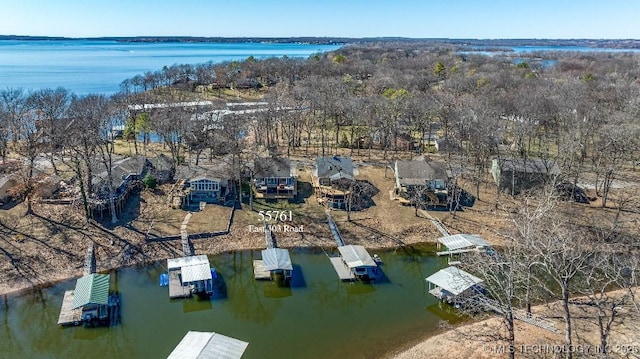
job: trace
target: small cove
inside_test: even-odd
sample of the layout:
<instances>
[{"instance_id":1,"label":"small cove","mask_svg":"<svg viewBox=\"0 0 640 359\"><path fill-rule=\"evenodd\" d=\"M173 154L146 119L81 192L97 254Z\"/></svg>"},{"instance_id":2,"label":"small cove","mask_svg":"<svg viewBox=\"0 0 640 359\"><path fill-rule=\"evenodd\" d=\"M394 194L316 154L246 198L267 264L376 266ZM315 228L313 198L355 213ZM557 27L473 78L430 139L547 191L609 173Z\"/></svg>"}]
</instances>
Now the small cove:
<instances>
[{"instance_id":1,"label":"small cove","mask_svg":"<svg viewBox=\"0 0 640 359\"><path fill-rule=\"evenodd\" d=\"M0 346L7 357L63 358L89 356L93 358L165 358L189 330L217 332L249 342L244 358L283 358L292 357L317 358L367 358L374 357L438 329L441 319L453 323L460 321L451 308L440 304L426 293L424 278L446 265L446 259L434 257L432 246L419 246L387 251L370 251L381 255L385 263L382 267L387 280L372 284L340 283L324 252L314 249L293 249L291 253L295 274L291 288L281 288L270 282L254 281L251 262L260 256L260 251L239 251L210 256L211 263L223 277L227 292L210 300L189 299L169 301L167 288L158 286L158 277L164 271L165 261L144 267L124 268L111 272L111 287L120 291L122 300L122 324L111 328L60 328L56 323L64 291L74 287L75 280L66 281L51 287L5 298L0 313Z\"/></svg>"}]
</instances>

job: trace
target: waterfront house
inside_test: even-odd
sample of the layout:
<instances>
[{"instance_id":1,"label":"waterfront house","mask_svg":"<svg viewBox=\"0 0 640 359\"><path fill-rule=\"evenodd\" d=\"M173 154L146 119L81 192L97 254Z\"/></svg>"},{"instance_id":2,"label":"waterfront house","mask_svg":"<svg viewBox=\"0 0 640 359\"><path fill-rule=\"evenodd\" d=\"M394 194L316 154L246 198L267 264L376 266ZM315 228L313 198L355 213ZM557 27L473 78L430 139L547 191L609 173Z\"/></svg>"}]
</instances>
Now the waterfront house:
<instances>
[{"instance_id":1,"label":"waterfront house","mask_svg":"<svg viewBox=\"0 0 640 359\"><path fill-rule=\"evenodd\" d=\"M145 172L146 160L142 157L136 155L131 157L126 157L114 160L111 166L111 178L103 163L96 164L95 175L92 180L93 192L101 199L108 199L112 192L117 197L129 191L128 187L135 181L141 179Z\"/></svg>"},{"instance_id":2,"label":"waterfront house","mask_svg":"<svg viewBox=\"0 0 640 359\"><path fill-rule=\"evenodd\" d=\"M103 163L98 163L95 169L95 175L92 180L93 196L89 199L92 215L102 217L104 213L109 211L111 198L113 198L114 206L116 213L120 212L129 196L146 172L146 160L142 157L136 156L117 159L112 162L111 171L111 177L105 168Z\"/></svg>"},{"instance_id":3,"label":"waterfront house","mask_svg":"<svg viewBox=\"0 0 640 359\"><path fill-rule=\"evenodd\" d=\"M360 245L345 245L338 247L341 259L357 279L368 281L373 279L377 276L378 272L377 264L376 263L364 247Z\"/></svg>"},{"instance_id":4,"label":"waterfront house","mask_svg":"<svg viewBox=\"0 0 640 359\"><path fill-rule=\"evenodd\" d=\"M174 208L190 208L195 205L196 207L201 203L210 203L217 204L224 203L234 194L233 185L233 175L231 175L230 166L225 161L220 161L215 163L204 165L181 167L176 175L178 181L174 189L171 194L171 203Z\"/></svg>"},{"instance_id":5,"label":"waterfront house","mask_svg":"<svg viewBox=\"0 0 640 359\"><path fill-rule=\"evenodd\" d=\"M275 199L291 199L295 197L297 193L297 181L295 175L295 168L292 168L290 160L286 158L272 157L255 159L254 165L252 187L256 198Z\"/></svg>"},{"instance_id":6,"label":"waterfront house","mask_svg":"<svg viewBox=\"0 0 640 359\"><path fill-rule=\"evenodd\" d=\"M186 184L187 186L187 207L192 203L198 203L202 202L209 203L217 203L226 188L226 183L220 178L204 175L190 178Z\"/></svg>"},{"instance_id":7,"label":"waterfront house","mask_svg":"<svg viewBox=\"0 0 640 359\"><path fill-rule=\"evenodd\" d=\"M146 166L148 167L148 171L153 177L157 183L165 183L173 181L176 171L175 164L173 160L169 157L161 153L159 156L147 158Z\"/></svg>"},{"instance_id":8,"label":"waterfront house","mask_svg":"<svg viewBox=\"0 0 640 359\"><path fill-rule=\"evenodd\" d=\"M428 292L441 300L453 304L459 304L474 294L482 291L482 286L483 280L468 273L454 266L450 266L435 273L425 279L428 285Z\"/></svg>"},{"instance_id":9,"label":"waterfront house","mask_svg":"<svg viewBox=\"0 0 640 359\"><path fill-rule=\"evenodd\" d=\"M448 201L448 183L451 176L447 170L444 163L432 161L420 160L405 161L397 160L394 165L395 187L396 198L403 204L414 204L418 203L422 204L439 206L440 205L446 205Z\"/></svg>"},{"instance_id":10,"label":"waterfront house","mask_svg":"<svg viewBox=\"0 0 640 359\"><path fill-rule=\"evenodd\" d=\"M332 208L346 209L346 204L348 196L350 195L349 186L345 186L345 183L355 182L355 178L356 172L351 158L345 157L334 156L332 157L321 157L317 158L315 167L312 171L311 177L312 181L318 201L322 204Z\"/></svg>"},{"instance_id":11,"label":"waterfront house","mask_svg":"<svg viewBox=\"0 0 640 359\"><path fill-rule=\"evenodd\" d=\"M167 261L168 274L169 296L171 298L189 297L193 294L204 295L211 295L213 292L213 280L215 271L211 269L207 255L200 255L169 259Z\"/></svg>"},{"instance_id":12,"label":"waterfront house","mask_svg":"<svg viewBox=\"0 0 640 359\"><path fill-rule=\"evenodd\" d=\"M505 191L514 195L524 191L545 185L560 175L560 169L554 161L541 159L503 158L493 159L491 171L494 179L500 190Z\"/></svg>"},{"instance_id":13,"label":"waterfront house","mask_svg":"<svg viewBox=\"0 0 640 359\"><path fill-rule=\"evenodd\" d=\"M224 359L240 359L243 355L249 343L237 339L213 332L207 332L189 331L169 355L167 359L211 359L215 358Z\"/></svg>"}]
</instances>

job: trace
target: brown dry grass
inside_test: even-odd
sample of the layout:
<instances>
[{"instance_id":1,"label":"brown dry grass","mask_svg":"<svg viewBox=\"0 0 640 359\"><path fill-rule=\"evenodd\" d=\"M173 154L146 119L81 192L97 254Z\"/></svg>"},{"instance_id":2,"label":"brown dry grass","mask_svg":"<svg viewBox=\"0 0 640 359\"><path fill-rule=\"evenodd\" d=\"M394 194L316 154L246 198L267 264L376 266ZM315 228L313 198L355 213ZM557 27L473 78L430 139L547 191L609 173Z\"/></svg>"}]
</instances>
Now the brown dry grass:
<instances>
[{"instance_id":1,"label":"brown dry grass","mask_svg":"<svg viewBox=\"0 0 640 359\"><path fill-rule=\"evenodd\" d=\"M508 358L506 342L481 340L479 333L503 333L498 317L491 317L471 324L466 324L424 339L420 342L386 356L393 359L465 358ZM516 357L525 358L557 358L556 354L551 351L564 348L564 323L556 315L562 311L560 301L533 307L532 311L535 315L550 318L560 332L554 333L520 321L516 321ZM621 310L618 317L612 326L609 342L610 358L636 358L640 356L640 336L638 332L640 326L637 321L638 313L629 305L625 310ZM598 357L596 347L600 345L599 330L596 320L595 308L571 306L573 321L573 346L584 351L584 354L576 357ZM622 294L620 291L610 293L611 295ZM563 352L559 357L565 357Z\"/></svg>"},{"instance_id":2,"label":"brown dry grass","mask_svg":"<svg viewBox=\"0 0 640 359\"><path fill-rule=\"evenodd\" d=\"M391 199L390 194L394 187L393 171L388 168L386 178L384 168L365 165L359 168L358 179L366 180L373 184L379 191L373 198L375 205L362 211L355 211L351 213L351 222L347 222L347 214L343 211L331 211L346 241L351 244L359 244L369 247L387 247L395 245L409 244L435 241L440 235L433 225L423 218L416 216L413 208L401 205L396 201Z\"/></svg>"},{"instance_id":3,"label":"brown dry grass","mask_svg":"<svg viewBox=\"0 0 640 359\"><path fill-rule=\"evenodd\" d=\"M151 227L150 235L163 236L178 234L186 212L169 208L163 188L156 193L144 192L138 197L132 196L117 225L84 223L80 209L63 206L35 204L35 216L24 216L24 204L8 210L0 210L0 286L0 293L7 293L17 290L50 283L81 274L87 244L90 239L95 242L98 271L129 265L136 265L183 255L179 241L154 242L144 240ZM383 166L362 165L359 178L369 181L380 190L373 199L376 206L352 214L352 221L347 223L345 211L331 211L347 243L376 248L433 241L441 235L427 220L415 216L414 210L390 199L389 192L393 187L393 170L388 170L385 178ZM310 166L300 173L300 181L307 195L299 204L282 201L274 203L256 202L253 212L245 205L234 213L231 234L193 241L196 253L215 254L231 250L264 248L264 233L249 231L250 226L260 226L258 210L291 210L293 219L290 226L305 226L302 233L275 233L280 247L334 247L335 243L327 226L325 210L308 191ZM495 187L490 184L481 186L480 198L473 207L454 214L448 212L430 211L431 215L439 218L452 233L473 233L482 235L493 244L499 244L510 225L509 212L520 205L519 199L504 195L500 196L500 205L496 211ZM188 233L225 230L229 209L216 206L207 206L204 212L194 214L188 227ZM452 347L464 358L481 353L464 350L483 347L475 343L466 342L446 334L427 341L425 345L447 348L446 352L414 351L411 357L450 357ZM616 210L572 203L561 203L558 210L562 213L587 222L605 223L615 216ZM544 336L548 333L523 325L519 330L519 337L534 340L557 340ZM638 229L640 215L624 212L621 217L625 230ZM473 188L467 183L462 183L465 189Z\"/></svg>"}]
</instances>

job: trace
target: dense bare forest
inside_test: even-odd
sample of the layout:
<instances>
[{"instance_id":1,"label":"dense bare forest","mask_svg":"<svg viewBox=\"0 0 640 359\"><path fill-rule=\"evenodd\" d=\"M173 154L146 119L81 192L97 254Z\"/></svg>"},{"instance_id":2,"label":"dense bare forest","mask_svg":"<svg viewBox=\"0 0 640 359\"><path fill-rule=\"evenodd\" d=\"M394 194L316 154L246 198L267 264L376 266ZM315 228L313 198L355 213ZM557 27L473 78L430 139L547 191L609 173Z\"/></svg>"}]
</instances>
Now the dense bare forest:
<instances>
[{"instance_id":1,"label":"dense bare forest","mask_svg":"<svg viewBox=\"0 0 640 359\"><path fill-rule=\"evenodd\" d=\"M38 182L37 161L50 161L54 171L61 162L71 168L79 184L89 219L86 201L93 196L91 182L96 166L109 170L112 164L113 143L108 135L115 125L124 124L124 139L133 143L137 153L139 138L154 133L164 142L176 164L187 157L232 155L238 168L261 149L271 149L285 155L327 156L340 152L388 163L409 153L422 154L437 151L452 172L474 187L469 189L478 199L488 182L492 159L542 160L559 168L542 190L517 194L517 207L505 208L500 199L514 194L496 193L495 211L506 211L514 226L505 236L508 244L491 260L468 258L474 272L485 277L492 296L503 304L507 341L514 346L513 309L556 298L562 301L567 346L575 344L570 305L584 305L595 309L594 319L600 327L600 343L605 348L621 307L637 309L637 302L630 289L638 285L638 223L626 220L626 214L640 211L638 168L640 164L640 54L619 52L552 52L520 54L499 52L494 55L456 51L453 47L415 42L388 42L380 44L348 45L333 53L318 54L307 59L278 58L217 64L173 65L123 81L120 94L109 97L98 94L79 97L62 88L28 92L14 88L0 91L0 152L3 158L23 159L21 195L29 204ZM576 216L577 211L558 210L557 186L569 186L571 194L585 186L591 186L601 207L611 209L599 219ZM230 101L229 89L263 104L260 111L222 115L216 111ZM171 104L209 100L206 106ZM626 289L623 295L609 296L610 289ZM571 300L578 295L589 298L580 303ZM143 104L166 104L162 106L139 106Z\"/></svg>"}]
</instances>

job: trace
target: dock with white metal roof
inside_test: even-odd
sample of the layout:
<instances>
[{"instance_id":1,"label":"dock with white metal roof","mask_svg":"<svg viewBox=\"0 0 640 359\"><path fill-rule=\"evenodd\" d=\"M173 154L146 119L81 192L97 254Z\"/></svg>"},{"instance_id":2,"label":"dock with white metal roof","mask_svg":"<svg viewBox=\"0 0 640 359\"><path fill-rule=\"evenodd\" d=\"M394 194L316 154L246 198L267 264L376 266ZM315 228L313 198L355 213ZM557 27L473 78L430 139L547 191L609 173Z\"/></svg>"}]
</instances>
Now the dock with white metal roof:
<instances>
[{"instance_id":1,"label":"dock with white metal roof","mask_svg":"<svg viewBox=\"0 0 640 359\"><path fill-rule=\"evenodd\" d=\"M169 355L167 359L240 359L243 355L249 343L238 339L213 332L207 332L189 331Z\"/></svg>"},{"instance_id":2,"label":"dock with white metal roof","mask_svg":"<svg viewBox=\"0 0 640 359\"><path fill-rule=\"evenodd\" d=\"M336 242L340 257L329 257L330 261L341 281L349 281L357 279L364 279L368 280L372 279L379 273L377 264L365 248L359 245L345 245L344 241L336 224L331 215L330 211L327 210L326 213L330 230Z\"/></svg>"},{"instance_id":3,"label":"dock with white metal roof","mask_svg":"<svg viewBox=\"0 0 640 359\"><path fill-rule=\"evenodd\" d=\"M483 282L483 280L473 275L454 266L450 266L439 271L426 278L425 279L429 286L428 292L437 298L449 302L453 302L462 294Z\"/></svg>"},{"instance_id":4,"label":"dock with white metal roof","mask_svg":"<svg viewBox=\"0 0 640 359\"><path fill-rule=\"evenodd\" d=\"M254 278L258 280L268 280L272 279L272 274L277 273L283 273L286 279L290 278L293 267L289 252L287 249L277 248L277 244L273 236L269 223L265 221L264 226L265 239L266 249L261 251L262 260L253 260Z\"/></svg>"},{"instance_id":5,"label":"dock with white metal roof","mask_svg":"<svg viewBox=\"0 0 640 359\"><path fill-rule=\"evenodd\" d=\"M340 280L345 281L352 281L356 279L355 275L351 270L340 257L329 257L330 261L336 272Z\"/></svg>"},{"instance_id":6,"label":"dock with white metal roof","mask_svg":"<svg viewBox=\"0 0 640 359\"><path fill-rule=\"evenodd\" d=\"M203 287L201 289L207 292L211 292L213 277L208 258L206 255L184 257L168 259L167 261L169 289L169 297L173 298L190 297L195 287Z\"/></svg>"},{"instance_id":7,"label":"dock with white metal roof","mask_svg":"<svg viewBox=\"0 0 640 359\"><path fill-rule=\"evenodd\" d=\"M446 251L438 251L437 254L439 256L457 254L474 251L478 251L490 247L489 243L481 237L477 235L465 234L457 234L453 235L445 236L437 239L438 247L442 245L446 247Z\"/></svg>"},{"instance_id":8,"label":"dock with white metal roof","mask_svg":"<svg viewBox=\"0 0 640 359\"><path fill-rule=\"evenodd\" d=\"M424 279L428 284L428 292L439 299L453 304L468 301L475 305L497 313L504 314L507 310L511 310L514 318L527 323L555 333L559 332L554 322L549 319L527 313L520 309L512 308L508 309L497 301L488 297L477 289L482 286L483 280L473 275L454 266L450 266L435 273Z\"/></svg>"}]
</instances>

